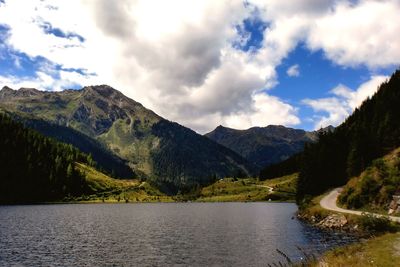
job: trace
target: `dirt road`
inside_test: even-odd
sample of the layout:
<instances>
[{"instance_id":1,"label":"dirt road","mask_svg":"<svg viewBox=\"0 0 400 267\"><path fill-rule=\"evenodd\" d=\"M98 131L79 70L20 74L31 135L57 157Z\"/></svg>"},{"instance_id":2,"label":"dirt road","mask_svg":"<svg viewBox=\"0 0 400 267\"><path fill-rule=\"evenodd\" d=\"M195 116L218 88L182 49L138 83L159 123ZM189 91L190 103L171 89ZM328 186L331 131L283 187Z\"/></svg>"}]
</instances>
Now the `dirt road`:
<instances>
[{"instance_id":1,"label":"dirt road","mask_svg":"<svg viewBox=\"0 0 400 267\"><path fill-rule=\"evenodd\" d=\"M336 202L339 195L342 189L343 188L337 188L333 190L329 193L329 194L322 198L320 202L321 207L325 209L343 213L353 214L357 215L361 215L363 212L359 211L344 209L337 206ZM400 223L400 217L388 216L389 219L393 221L398 222ZM382 215L374 213L366 213L376 216L382 216Z\"/></svg>"}]
</instances>

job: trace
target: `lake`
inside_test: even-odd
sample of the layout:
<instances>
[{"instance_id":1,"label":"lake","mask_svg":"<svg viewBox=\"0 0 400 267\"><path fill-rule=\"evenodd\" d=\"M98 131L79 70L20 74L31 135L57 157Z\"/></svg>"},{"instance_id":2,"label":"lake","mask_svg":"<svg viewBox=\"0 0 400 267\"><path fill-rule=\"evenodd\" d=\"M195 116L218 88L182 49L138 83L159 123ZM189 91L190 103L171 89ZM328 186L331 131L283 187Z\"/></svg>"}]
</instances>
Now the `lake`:
<instances>
[{"instance_id":1,"label":"lake","mask_svg":"<svg viewBox=\"0 0 400 267\"><path fill-rule=\"evenodd\" d=\"M41 205L0 206L0 266L177 266L265 266L269 263L285 260L275 250L279 249L295 260L303 256L297 247L310 251L323 251L332 246L349 241L339 234L326 233L302 223L293 217L297 209L296 205L289 203L150 203L132 204L65 204Z\"/></svg>"}]
</instances>

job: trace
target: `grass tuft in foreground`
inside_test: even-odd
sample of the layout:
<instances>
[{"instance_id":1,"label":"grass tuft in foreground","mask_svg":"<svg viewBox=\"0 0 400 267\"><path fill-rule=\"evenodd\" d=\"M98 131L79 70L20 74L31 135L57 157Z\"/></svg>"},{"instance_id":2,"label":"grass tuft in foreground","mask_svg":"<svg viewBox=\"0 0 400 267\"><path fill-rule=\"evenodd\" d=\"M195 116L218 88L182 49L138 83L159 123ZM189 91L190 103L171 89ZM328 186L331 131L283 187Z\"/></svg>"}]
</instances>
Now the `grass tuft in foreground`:
<instances>
[{"instance_id":1,"label":"grass tuft in foreground","mask_svg":"<svg viewBox=\"0 0 400 267\"><path fill-rule=\"evenodd\" d=\"M365 242L337 248L327 253L320 259L318 263L310 266L322 266L337 267L341 266L346 267L359 267L371 266L394 267L398 267L400 262L400 233L390 233L371 239Z\"/></svg>"}]
</instances>

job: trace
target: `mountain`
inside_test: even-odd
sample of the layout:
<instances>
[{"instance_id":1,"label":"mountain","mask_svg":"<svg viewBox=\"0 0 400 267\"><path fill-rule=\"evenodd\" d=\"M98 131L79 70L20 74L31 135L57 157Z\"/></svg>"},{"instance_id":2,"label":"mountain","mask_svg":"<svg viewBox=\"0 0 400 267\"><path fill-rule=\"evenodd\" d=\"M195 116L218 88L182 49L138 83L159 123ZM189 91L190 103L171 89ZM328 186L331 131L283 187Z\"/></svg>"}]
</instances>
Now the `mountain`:
<instances>
[{"instance_id":1,"label":"mountain","mask_svg":"<svg viewBox=\"0 0 400 267\"><path fill-rule=\"evenodd\" d=\"M302 160L302 153L303 149L299 152L291 156L287 159L283 161L269 165L261 169L259 176L260 180L270 179L274 178L293 174L299 172L301 168ZM330 125L326 127L313 132L309 132L313 138L313 142L308 143L314 143L318 140L320 135L328 133L332 133L336 128ZM304 145L307 146L307 143Z\"/></svg>"},{"instance_id":2,"label":"mountain","mask_svg":"<svg viewBox=\"0 0 400 267\"><path fill-rule=\"evenodd\" d=\"M94 164L90 156L82 153L78 150L70 145L57 142L54 140L46 137L33 130L23 127L23 125L14 121L9 117L0 113L0 166L1 170L0 181L0 203L30 203L40 201L62 200L66 196L79 196L83 194L89 194L92 192L85 180L85 176L75 168L75 163L78 162L88 165Z\"/></svg>"},{"instance_id":3,"label":"mountain","mask_svg":"<svg viewBox=\"0 0 400 267\"><path fill-rule=\"evenodd\" d=\"M317 132L308 132L303 130L288 128L282 126L270 125L266 127L255 127L245 130L238 130L220 126L211 132L206 134L207 137L233 150L245 158L250 162L255 164L259 170L264 167L281 162L287 159L291 156L302 151L306 143L315 142L317 139ZM327 129L328 132L331 128Z\"/></svg>"},{"instance_id":4,"label":"mountain","mask_svg":"<svg viewBox=\"0 0 400 267\"><path fill-rule=\"evenodd\" d=\"M171 192L188 189L196 185L202 185L208 183L217 177L247 175L251 175L253 171L253 166L236 153L227 148L176 123L168 121L159 116L139 103L125 96L120 92L106 85L84 87L80 90L67 90L60 92L45 92L30 88L22 88L16 91L5 86L0 92L0 108L29 122L26 125L39 129L36 121L44 121L50 130L41 131L46 134L52 131L61 133L68 128L78 132L84 137L75 134L77 140L75 144L84 143L83 138L92 138L94 144L99 143L115 156L124 161L140 177L148 180ZM52 125L64 127L64 130L53 130ZM85 151L92 154L92 148ZM63 141L73 142L64 137ZM58 134L52 134L57 138Z\"/></svg>"}]
</instances>

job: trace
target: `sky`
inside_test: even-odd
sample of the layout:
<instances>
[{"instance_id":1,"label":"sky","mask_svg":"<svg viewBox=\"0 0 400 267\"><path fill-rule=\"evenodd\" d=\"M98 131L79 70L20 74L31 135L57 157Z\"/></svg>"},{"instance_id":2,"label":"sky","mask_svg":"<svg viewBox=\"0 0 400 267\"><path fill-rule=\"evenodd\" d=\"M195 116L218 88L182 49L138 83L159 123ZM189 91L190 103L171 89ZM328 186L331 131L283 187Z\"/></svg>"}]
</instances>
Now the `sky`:
<instances>
[{"instance_id":1,"label":"sky","mask_svg":"<svg viewBox=\"0 0 400 267\"><path fill-rule=\"evenodd\" d=\"M0 0L0 87L7 85L12 88L31 87L41 90L58 91L66 89L78 89L90 85L108 84L169 120L175 121L202 134L212 130L219 125L240 129L273 124L312 130L330 125L337 126L384 82L400 65L400 0L297 0L293 1L271 0L96 0Z\"/></svg>"}]
</instances>

